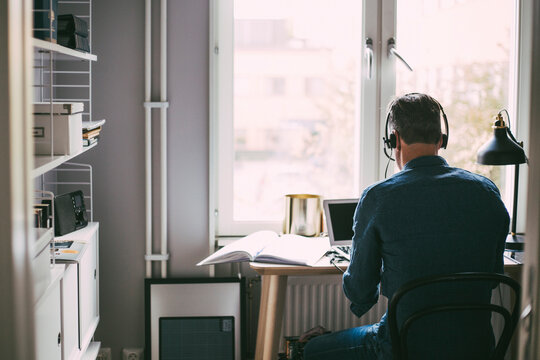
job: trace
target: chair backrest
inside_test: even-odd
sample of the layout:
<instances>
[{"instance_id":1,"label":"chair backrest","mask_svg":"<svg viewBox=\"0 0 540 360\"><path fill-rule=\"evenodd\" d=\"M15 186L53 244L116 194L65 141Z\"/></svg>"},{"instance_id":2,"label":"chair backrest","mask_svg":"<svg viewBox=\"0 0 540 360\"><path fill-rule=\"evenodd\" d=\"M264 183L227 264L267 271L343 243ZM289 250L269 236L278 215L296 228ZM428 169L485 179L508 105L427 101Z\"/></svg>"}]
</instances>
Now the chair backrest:
<instances>
[{"instance_id":1,"label":"chair backrest","mask_svg":"<svg viewBox=\"0 0 540 360\"><path fill-rule=\"evenodd\" d=\"M404 285L394 293L388 308L388 323L392 344L393 360L408 360L408 336L411 326L419 320L434 314L465 312L487 312L490 318L493 312L500 314L504 319L504 326L501 334L493 350L487 359L503 359L510 342L518 321L520 304L521 288L517 282L508 276L494 273L469 272L465 273L448 274L432 276L411 281ZM507 285L514 293L514 301L511 311L500 305L491 304L484 296L479 296L478 299L469 297L461 301L453 301L450 296L447 301L442 295L443 300L439 299L435 304L430 304L429 298L422 301L426 304L405 315L400 314L398 324L398 315L405 296L429 286L452 286L452 284L467 284L468 287L477 285L485 289L489 287L489 295L491 290L501 284ZM444 329L444 324L437 325Z\"/></svg>"}]
</instances>

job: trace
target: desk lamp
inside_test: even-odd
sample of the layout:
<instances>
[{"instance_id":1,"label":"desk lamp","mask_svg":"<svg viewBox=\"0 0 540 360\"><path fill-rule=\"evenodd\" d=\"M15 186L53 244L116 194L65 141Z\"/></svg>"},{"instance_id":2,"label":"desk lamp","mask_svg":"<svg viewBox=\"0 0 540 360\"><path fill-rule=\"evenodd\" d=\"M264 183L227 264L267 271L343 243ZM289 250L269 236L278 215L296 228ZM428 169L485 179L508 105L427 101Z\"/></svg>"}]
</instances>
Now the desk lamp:
<instances>
[{"instance_id":1,"label":"desk lamp","mask_svg":"<svg viewBox=\"0 0 540 360\"><path fill-rule=\"evenodd\" d=\"M528 162L523 149L523 143L518 143L510 129L505 123L502 116L502 112L505 112L510 125L510 119L507 109L502 109L497 115L493 126L494 132L493 138L483 145L477 152L477 163L485 165L515 165L513 205L511 231L506 240L506 250L522 251L524 246L524 241L523 236L516 234L516 224L519 176L519 164Z\"/></svg>"}]
</instances>

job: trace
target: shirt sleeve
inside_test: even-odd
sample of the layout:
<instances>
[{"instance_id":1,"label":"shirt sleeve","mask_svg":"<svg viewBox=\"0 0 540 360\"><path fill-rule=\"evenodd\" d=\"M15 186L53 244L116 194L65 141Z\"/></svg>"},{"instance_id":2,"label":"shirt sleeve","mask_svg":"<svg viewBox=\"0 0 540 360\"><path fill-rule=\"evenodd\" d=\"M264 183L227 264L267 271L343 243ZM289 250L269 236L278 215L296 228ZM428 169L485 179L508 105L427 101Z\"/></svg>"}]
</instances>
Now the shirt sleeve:
<instances>
[{"instance_id":1,"label":"shirt sleeve","mask_svg":"<svg viewBox=\"0 0 540 360\"><path fill-rule=\"evenodd\" d=\"M381 256L380 242L376 227L376 210L375 206L376 202L369 195L369 190L366 190L359 201L355 212L353 228L354 232L351 257L349 266L343 277L343 285L344 293L351 302L351 311L359 317L368 311L373 305L377 303L379 295L379 287L382 261Z\"/></svg>"}]
</instances>

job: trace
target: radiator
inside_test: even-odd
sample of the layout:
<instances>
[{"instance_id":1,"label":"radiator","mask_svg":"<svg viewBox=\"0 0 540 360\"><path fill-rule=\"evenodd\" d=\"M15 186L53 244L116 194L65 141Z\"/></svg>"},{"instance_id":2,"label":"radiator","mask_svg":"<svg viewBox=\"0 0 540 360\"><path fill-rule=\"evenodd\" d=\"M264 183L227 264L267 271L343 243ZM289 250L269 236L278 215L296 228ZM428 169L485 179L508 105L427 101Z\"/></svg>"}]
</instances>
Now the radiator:
<instances>
[{"instance_id":1,"label":"radiator","mask_svg":"<svg viewBox=\"0 0 540 360\"><path fill-rule=\"evenodd\" d=\"M377 304L359 319L349 310L350 302L343 292L341 281L342 277L338 275L329 275L327 276L316 276L310 277L304 276L288 278L287 291L284 308L284 315L280 339L279 351L283 353L285 346L284 336L297 336L318 325L322 325L326 330L334 331L371 324L378 322L387 310L387 299L381 295ZM509 309L512 302L509 290L500 287L493 292L492 303L497 304L503 304ZM494 331L498 338L502 329L502 318L495 316L492 320ZM516 344L512 344L510 349L506 355L505 359L512 359L516 351Z\"/></svg>"},{"instance_id":2,"label":"radiator","mask_svg":"<svg viewBox=\"0 0 540 360\"><path fill-rule=\"evenodd\" d=\"M349 309L350 303L343 292L341 281L342 277L338 275L330 275L326 276L312 276L289 277L285 302L283 324L280 339L280 351L284 350L284 336L298 336L319 324L328 330L334 331L371 324L378 322L387 309L387 299L381 296L377 304L369 311L360 318L356 317Z\"/></svg>"}]
</instances>

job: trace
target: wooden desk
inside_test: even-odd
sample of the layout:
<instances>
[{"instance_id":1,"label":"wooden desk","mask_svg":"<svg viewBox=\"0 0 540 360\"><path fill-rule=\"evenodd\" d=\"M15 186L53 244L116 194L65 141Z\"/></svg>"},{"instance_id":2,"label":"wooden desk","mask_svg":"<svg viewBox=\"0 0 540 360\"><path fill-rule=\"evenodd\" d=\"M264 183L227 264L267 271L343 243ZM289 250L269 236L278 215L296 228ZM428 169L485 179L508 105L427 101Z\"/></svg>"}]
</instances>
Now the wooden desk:
<instances>
[{"instance_id":1,"label":"wooden desk","mask_svg":"<svg viewBox=\"0 0 540 360\"><path fill-rule=\"evenodd\" d=\"M256 263L250 263L250 267L260 274L262 279L262 286L256 345L255 360L273 360L277 359L279 340L282 324L285 296L288 276L309 276L318 275L341 274L341 272L329 263L327 258L323 258L319 263L312 267ZM505 272L518 281L520 281L522 265L518 262L505 256ZM346 262L339 266L346 270Z\"/></svg>"}]
</instances>

